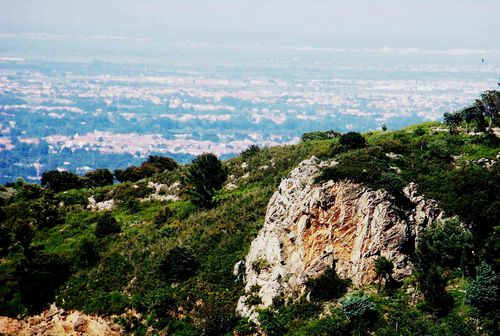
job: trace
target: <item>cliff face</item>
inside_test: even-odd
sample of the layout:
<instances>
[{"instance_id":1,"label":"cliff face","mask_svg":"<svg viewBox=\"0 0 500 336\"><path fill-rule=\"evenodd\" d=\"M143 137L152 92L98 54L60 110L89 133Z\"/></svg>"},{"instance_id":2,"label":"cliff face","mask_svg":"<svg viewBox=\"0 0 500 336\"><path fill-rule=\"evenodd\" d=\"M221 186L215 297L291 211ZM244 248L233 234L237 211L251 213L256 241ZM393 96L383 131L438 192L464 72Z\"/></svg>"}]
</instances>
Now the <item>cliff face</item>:
<instances>
[{"instance_id":1,"label":"cliff face","mask_svg":"<svg viewBox=\"0 0 500 336\"><path fill-rule=\"evenodd\" d=\"M314 178L319 175L321 163L316 157L303 162L284 179L269 202L264 225L256 239L252 242L250 250L245 260L236 265L235 270L243 276L246 282L246 294L239 299L237 311L244 316L253 317L255 306L246 303L248 297L258 295L262 301L261 308L270 305L274 297L280 294L296 297L304 293L306 279L317 276L335 261L336 272L343 278L350 278L356 287L375 281L374 260L379 256L384 256L393 262L395 267L394 278L399 279L411 273L411 265L405 252L414 249L422 228L442 215L435 203L417 195L415 185L406 186L404 193L415 207L404 214L398 214L394 208L392 196L382 190L373 191L361 185L346 181L338 182L329 181L321 184L314 184Z\"/></svg>"}]
</instances>

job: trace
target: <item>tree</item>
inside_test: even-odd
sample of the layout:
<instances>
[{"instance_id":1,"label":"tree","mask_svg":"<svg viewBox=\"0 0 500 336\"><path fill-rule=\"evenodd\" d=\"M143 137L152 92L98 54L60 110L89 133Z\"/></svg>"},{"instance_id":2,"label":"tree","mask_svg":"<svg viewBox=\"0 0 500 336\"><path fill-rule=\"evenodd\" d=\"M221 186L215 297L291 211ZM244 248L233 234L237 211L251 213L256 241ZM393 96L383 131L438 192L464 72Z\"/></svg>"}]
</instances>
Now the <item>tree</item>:
<instances>
[{"instance_id":1,"label":"tree","mask_svg":"<svg viewBox=\"0 0 500 336\"><path fill-rule=\"evenodd\" d=\"M490 265L483 262L476 268L476 279L471 282L466 291L466 302L470 304L478 310L479 312L484 313L490 312L493 307L498 307L499 301L499 289L498 284L500 279L495 273Z\"/></svg>"},{"instance_id":2,"label":"tree","mask_svg":"<svg viewBox=\"0 0 500 336\"><path fill-rule=\"evenodd\" d=\"M89 188L101 187L114 184L113 183L114 178L112 173L107 169L97 169L90 172L85 173L82 179L84 185Z\"/></svg>"},{"instance_id":3,"label":"tree","mask_svg":"<svg viewBox=\"0 0 500 336\"><path fill-rule=\"evenodd\" d=\"M175 160L171 158L162 156L154 156L150 155L147 160L146 163L150 164L157 168L160 172L167 170L167 171L171 171L175 170L178 166L178 165Z\"/></svg>"},{"instance_id":4,"label":"tree","mask_svg":"<svg viewBox=\"0 0 500 336\"><path fill-rule=\"evenodd\" d=\"M386 124L384 124L381 126L381 130L385 132L385 130L386 132L388 128L387 128Z\"/></svg>"},{"instance_id":5,"label":"tree","mask_svg":"<svg viewBox=\"0 0 500 336\"><path fill-rule=\"evenodd\" d=\"M497 122L500 117L500 91L494 90L489 90L481 94L481 99L476 100L475 105L489 120L489 124L488 129L491 133L492 125Z\"/></svg>"},{"instance_id":6,"label":"tree","mask_svg":"<svg viewBox=\"0 0 500 336\"><path fill-rule=\"evenodd\" d=\"M58 192L74 189L81 187L80 179L78 175L69 172L63 171L62 172L55 170L51 170L53 171L48 171L43 173L41 179L41 185L53 190L53 191Z\"/></svg>"},{"instance_id":7,"label":"tree","mask_svg":"<svg viewBox=\"0 0 500 336\"><path fill-rule=\"evenodd\" d=\"M347 132L349 133L342 134L339 139L339 143L343 146L349 149L353 149L362 148L366 146L366 141L364 137L359 133L355 132Z\"/></svg>"},{"instance_id":8,"label":"tree","mask_svg":"<svg viewBox=\"0 0 500 336\"><path fill-rule=\"evenodd\" d=\"M376 259L375 264L375 271L377 275L378 281L378 292L380 292L382 279L383 280L385 280L386 284L390 282L392 278L392 274L394 269L394 266L392 262L385 257L381 256Z\"/></svg>"},{"instance_id":9,"label":"tree","mask_svg":"<svg viewBox=\"0 0 500 336\"><path fill-rule=\"evenodd\" d=\"M372 324L376 321L378 314L375 303L366 295L355 295L342 299L340 302L344 311L348 318L353 328L358 331L365 330Z\"/></svg>"},{"instance_id":10,"label":"tree","mask_svg":"<svg viewBox=\"0 0 500 336\"><path fill-rule=\"evenodd\" d=\"M223 184L227 178L227 174L220 160L213 154L206 153L198 156L187 169L186 175L187 183L189 186L189 193L193 202L200 207L209 207L213 206L213 197L216 191L222 188Z\"/></svg>"}]
</instances>

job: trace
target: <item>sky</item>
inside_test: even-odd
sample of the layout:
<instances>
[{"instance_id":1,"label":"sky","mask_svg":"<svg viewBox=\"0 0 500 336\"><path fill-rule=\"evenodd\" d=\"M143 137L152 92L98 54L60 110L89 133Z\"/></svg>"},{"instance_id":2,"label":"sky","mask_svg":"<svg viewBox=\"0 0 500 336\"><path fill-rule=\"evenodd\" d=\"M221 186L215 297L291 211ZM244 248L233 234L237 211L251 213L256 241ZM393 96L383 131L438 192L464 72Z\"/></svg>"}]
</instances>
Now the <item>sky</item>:
<instances>
[{"instance_id":1,"label":"sky","mask_svg":"<svg viewBox=\"0 0 500 336\"><path fill-rule=\"evenodd\" d=\"M304 39L323 41L340 36L378 39L384 44L391 45L390 41L406 41L408 46L430 39L437 41L453 41L457 47L478 47L494 49L500 47L500 0L494 0L77 0L0 0L0 32L13 32L110 35L158 38L163 36L189 38L210 38L244 40L250 36L264 39L274 36L300 36Z\"/></svg>"}]
</instances>

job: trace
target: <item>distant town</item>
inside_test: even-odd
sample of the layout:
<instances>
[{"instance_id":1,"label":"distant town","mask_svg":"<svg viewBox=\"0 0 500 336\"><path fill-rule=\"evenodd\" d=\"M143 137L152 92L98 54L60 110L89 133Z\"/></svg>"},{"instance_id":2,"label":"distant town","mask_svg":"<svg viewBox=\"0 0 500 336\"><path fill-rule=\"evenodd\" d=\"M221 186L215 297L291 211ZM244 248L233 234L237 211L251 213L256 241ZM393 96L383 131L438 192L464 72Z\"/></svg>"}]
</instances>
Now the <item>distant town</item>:
<instances>
[{"instance_id":1,"label":"distant town","mask_svg":"<svg viewBox=\"0 0 500 336\"><path fill-rule=\"evenodd\" d=\"M275 62L269 57L262 61L255 56L255 66L244 68L231 66L230 61L219 69L198 69L187 66L163 66L144 62L52 60L6 56L0 57L0 183L10 182L20 177L31 182L38 182L43 171L54 169L73 171L80 174L99 167L115 169L139 163L150 154L160 154L172 157L180 162L187 162L200 153L211 152L223 158L231 157L252 145L267 146L298 142L303 132L332 129L340 132L378 130L384 125L393 130L417 122L439 120L444 112L463 107L485 90L495 88L499 66L481 63L469 66L454 67L441 61L416 64L406 61L398 65L372 62L323 62L325 50L315 62L295 58L319 51L287 50L292 55ZM279 70L284 67L295 69L285 75ZM399 51L370 51L377 55Z\"/></svg>"}]
</instances>

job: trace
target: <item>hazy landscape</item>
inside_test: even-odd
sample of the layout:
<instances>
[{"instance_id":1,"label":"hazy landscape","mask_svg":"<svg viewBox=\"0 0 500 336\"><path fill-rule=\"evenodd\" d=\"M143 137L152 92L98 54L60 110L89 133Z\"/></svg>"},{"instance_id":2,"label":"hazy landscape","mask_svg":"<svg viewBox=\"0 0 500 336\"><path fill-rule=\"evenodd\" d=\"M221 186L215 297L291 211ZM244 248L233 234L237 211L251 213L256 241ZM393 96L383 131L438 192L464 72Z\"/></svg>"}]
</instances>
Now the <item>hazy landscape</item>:
<instances>
[{"instance_id":1,"label":"hazy landscape","mask_svg":"<svg viewBox=\"0 0 500 336\"><path fill-rule=\"evenodd\" d=\"M418 122L440 120L444 112L461 108L484 91L496 88L500 69L500 50L466 49L385 48L347 48L253 44L207 43L187 41L171 42L159 39L138 39L112 36L67 35L23 33L1 33L0 39L0 148L2 159L0 166L0 182L5 183L20 177L33 182L39 181L41 172L53 169L66 169L80 174L99 167L122 168L141 162L149 154L164 154L186 163L202 152L212 152L224 158L232 157L252 145L267 146L297 142L303 132L332 129L340 132L376 130L385 125L392 130Z\"/></svg>"},{"instance_id":2,"label":"hazy landscape","mask_svg":"<svg viewBox=\"0 0 500 336\"><path fill-rule=\"evenodd\" d=\"M0 335L13 336L467 336L500 336L500 127L500 1L496 0L84 0L0 0Z\"/></svg>"}]
</instances>

